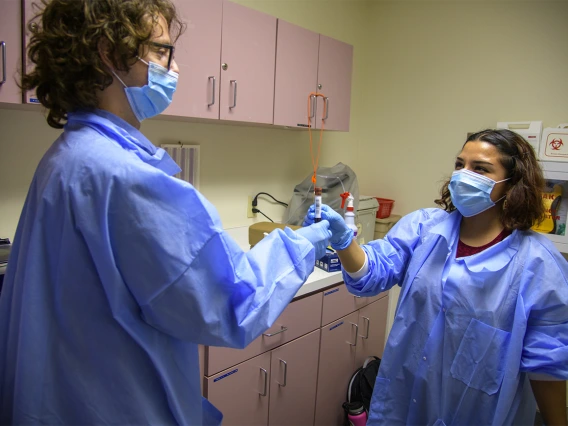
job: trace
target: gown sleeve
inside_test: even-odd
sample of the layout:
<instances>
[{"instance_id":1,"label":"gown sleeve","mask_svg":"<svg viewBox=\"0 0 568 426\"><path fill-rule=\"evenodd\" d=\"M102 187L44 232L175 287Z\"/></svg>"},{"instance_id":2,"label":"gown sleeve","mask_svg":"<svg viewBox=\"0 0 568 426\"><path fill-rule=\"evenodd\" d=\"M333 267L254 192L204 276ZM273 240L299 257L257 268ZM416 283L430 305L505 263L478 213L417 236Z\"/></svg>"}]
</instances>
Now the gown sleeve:
<instances>
[{"instance_id":1,"label":"gown sleeve","mask_svg":"<svg viewBox=\"0 0 568 426\"><path fill-rule=\"evenodd\" d=\"M521 362L521 371L530 373L529 377L537 380L542 377L550 376L562 380L568 380L568 263L546 240L545 244L534 244L530 251L532 256L524 262L523 279L526 283L523 296L527 325L523 346Z\"/></svg>"},{"instance_id":2,"label":"gown sleeve","mask_svg":"<svg viewBox=\"0 0 568 426\"><path fill-rule=\"evenodd\" d=\"M384 239L374 240L362 246L367 256L368 272L363 277L353 278L343 270L343 277L349 291L353 294L365 297L371 297L388 290L396 284L402 283L407 267L416 247L420 242L424 227L440 217L448 214L439 209L422 209L406 215L391 229Z\"/></svg>"},{"instance_id":3,"label":"gown sleeve","mask_svg":"<svg viewBox=\"0 0 568 426\"><path fill-rule=\"evenodd\" d=\"M112 258L97 262L97 250L93 250L96 263L104 266L100 272L105 282L120 281L124 283L140 308L142 318L150 325L179 339L201 344L242 348L271 326L294 296L313 270L315 262L315 249L309 241L289 229L274 231L247 253L223 230L217 211L193 186L149 166L126 166L107 188L99 188L94 192L105 194L89 207L101 209L107 223L100 223L99 237L108 245ZM120 306L113 306L113 300L119 300L112 285L105 285L113 311L120 311Z\"/></svg>"}]
</instances>

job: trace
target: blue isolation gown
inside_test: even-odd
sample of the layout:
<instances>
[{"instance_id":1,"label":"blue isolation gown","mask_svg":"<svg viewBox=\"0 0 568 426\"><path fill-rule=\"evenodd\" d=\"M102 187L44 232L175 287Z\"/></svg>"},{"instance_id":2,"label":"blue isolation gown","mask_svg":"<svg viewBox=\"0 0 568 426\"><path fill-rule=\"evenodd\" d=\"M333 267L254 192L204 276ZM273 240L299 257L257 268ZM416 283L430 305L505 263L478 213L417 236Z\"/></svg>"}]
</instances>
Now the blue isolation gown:
<instances>
[{"instance_id":1,"label":"blue isolation gown","mask_svg":"<svg viewBox=\"0 0 568 426\"><path fill-rule=\"evenodd\" d=\"M271 326L313 270L315 262L314 245L290 229L273 231L249 252L244 253L224 231L215 208L187 182L171 177L180 170L166 152L155 147L138 131L119 118L104 111L70 113L64 132L43 157L34 176L17 230L0 302L0 424L54 424L187 425L220 424L221 414L201 396L197 344L242 348Z\"/></svg>"},{"instance_id":2,"label":"blue isolation gown","mask_svg":"<svg viewBox=\"0 0 568 426\"><path fill-rule=\"evenodd\" d=\"M373 296L401 282L401 292L392 329L388 338L370 407L368 426L385 425L534 425L535 404L528 377L541 375L562 380L568 379L568 264L547 238L532 231L515 231L504 240L478 254L456 259L456 252L462 215L456 211L450 214L438 209L425 209L407 215L381 240L373 241L363 247L368 257L369 272L357 280L344 273L345 282L350 292L362 296Z\"/></svg>"}]
</instances>

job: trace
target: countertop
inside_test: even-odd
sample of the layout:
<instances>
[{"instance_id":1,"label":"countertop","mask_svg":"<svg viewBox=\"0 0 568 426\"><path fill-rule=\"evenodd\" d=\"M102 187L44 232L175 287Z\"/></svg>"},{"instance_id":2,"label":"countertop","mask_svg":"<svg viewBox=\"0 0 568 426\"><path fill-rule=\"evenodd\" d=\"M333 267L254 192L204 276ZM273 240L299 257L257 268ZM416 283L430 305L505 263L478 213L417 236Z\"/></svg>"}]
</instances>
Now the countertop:
<instances>
[{"instance_id":1,"label":"countertop","mask_svg":"<svg viewBox=\"0 0 568 426\"><path fill-rule=\"evenodd\" d=\"M318 291L336 284L342 283L343 281L342 272L327 272L314 266L314 270L307 280L297 293L295 298L314 292ZM229 228L225 230L237 243L244 251L250 250L250 246L248 243L248 226L245 227Z\"/></svg>"}]
</instances>

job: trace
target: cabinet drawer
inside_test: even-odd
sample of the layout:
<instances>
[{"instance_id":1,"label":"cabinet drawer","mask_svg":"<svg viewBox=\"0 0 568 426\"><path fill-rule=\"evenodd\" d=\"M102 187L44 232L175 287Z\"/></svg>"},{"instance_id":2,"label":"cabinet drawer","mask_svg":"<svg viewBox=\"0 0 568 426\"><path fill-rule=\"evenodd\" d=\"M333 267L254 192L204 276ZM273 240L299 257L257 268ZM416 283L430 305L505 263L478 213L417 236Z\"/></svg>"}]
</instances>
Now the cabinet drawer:
<instances>
[{"instance_id":1,"label":"cabinet drawer","mask_svg":"<svg viewBox=\"0 0 568 426\"><path fill-rule=\"evenodd\" d=\"M325 325L361 308L375 301L387 296L389 292L384 292L376 296L370 297L361 297L355 296L349 292L344 284L340 284L340 285L323 292L323 300L322 325Z\"/></svg>"},{"instance_id":2,"label":"cabinet drawer","mask_svg":"<svg viewBox=\"0 0 568 426\"><path fill-rule=\"evenodd\" d=\"M222 370L295 339L316 329L321 326L322 299L322 292L314 295L292 302L283 312L271 328L267 330L260 336L243 349L237 349L218 347L209 347L206 365L205 374L210 376Z\"/></svg>"}]
</instances>

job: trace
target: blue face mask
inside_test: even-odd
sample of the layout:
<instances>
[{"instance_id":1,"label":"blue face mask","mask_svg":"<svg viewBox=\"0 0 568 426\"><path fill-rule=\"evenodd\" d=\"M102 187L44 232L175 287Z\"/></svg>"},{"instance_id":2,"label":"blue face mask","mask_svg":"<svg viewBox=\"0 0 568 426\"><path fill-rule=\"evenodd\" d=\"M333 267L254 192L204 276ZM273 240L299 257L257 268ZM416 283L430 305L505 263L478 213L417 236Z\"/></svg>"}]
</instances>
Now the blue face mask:
<instances>
[{"instance_id":1,"label":"blue face mask","mask_svg":"<svg viewBox=\"0 0 568 426\"><path fill-rule=\"evenodd\" d=\"M495 181L489 178L465 169L454 171L450 181L449 188L453 204L464 217L469 217L474 216L494 206L495 202L492 201L490 196L495 184L509 180L505 179L500 181ZM497 202L506 197L502 196Z\"/></svg>"},{"instance_id":2,"label":"blue face mask","mask_svg":"<svg viewBox=\"0 0 568 426\"><path fill-rule=\"evenodd\" d=\"M171 104L177 85L179 74L163 67L153 62L147 62L139 58L138 59L142 62L148 65L148 84L141 87L127 87L125 83L112 71L119 81L124 85L127 98L134 114L140 123L145 119L153 117L161 113Z\"/></svg>"}]
</instances>

